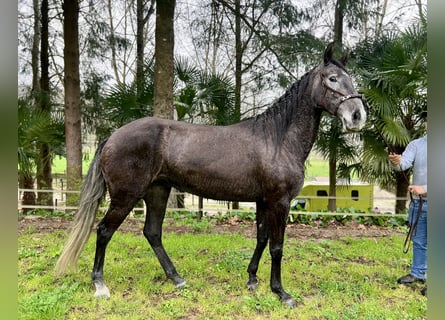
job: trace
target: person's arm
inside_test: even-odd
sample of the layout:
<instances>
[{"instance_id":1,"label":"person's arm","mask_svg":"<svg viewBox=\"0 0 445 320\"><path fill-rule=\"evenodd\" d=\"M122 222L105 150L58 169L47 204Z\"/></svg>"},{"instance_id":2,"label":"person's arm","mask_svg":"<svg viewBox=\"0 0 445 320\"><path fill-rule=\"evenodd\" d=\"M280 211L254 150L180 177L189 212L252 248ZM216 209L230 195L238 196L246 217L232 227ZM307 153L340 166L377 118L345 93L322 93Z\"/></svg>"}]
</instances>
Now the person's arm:
<instances>
[{"instance_id":1,"label":"person's arm","mask_svg":"<svg viewBox=\"0 0 445 320\"><path fill-rule=\"evenodd\" d=\"M389 155L389 159L391 163L396 169L404 171L405 170L409 169L413 165L416 152L414 143L409 143L406 148L404 152L401 155L390 152Z\"/></svg>"}]
</instances>

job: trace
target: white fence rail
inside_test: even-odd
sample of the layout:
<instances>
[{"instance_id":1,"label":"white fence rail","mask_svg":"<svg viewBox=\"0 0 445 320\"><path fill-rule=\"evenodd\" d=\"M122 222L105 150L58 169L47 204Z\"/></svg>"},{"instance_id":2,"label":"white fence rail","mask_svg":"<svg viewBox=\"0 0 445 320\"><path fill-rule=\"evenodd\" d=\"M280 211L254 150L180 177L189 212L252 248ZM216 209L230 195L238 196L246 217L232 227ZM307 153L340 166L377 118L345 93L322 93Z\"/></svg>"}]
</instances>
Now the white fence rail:
<instances>
[{"instance_id":1,"label":"white fence rail","mask_svg":"<svg viewBox=\"0 0 445 320\"><path fill-rule=\"evenodd\" d=\"M21 211L24 209L33 209L52 210L66 212L73 212L77 210L78 206L68 206L65 201L67 194L80 194L80 191L58 190L48 190L26 189L18 188L18 210ZM204 214L209 216L231 212L255 212L255 202L240 202L240 209L235 210L231 210L226 201L217 201L209 199L204 199L202 210ZM365 213L334 212L306 211L301 211L291 210L290 215L331 215L354 216L378 216L383 217L388 216L392 217L397 216L407 216L404 214L396 214L392 211ZM53 193L53 206L43 205L22 205L22 199L24 192L45 193ZM200 210L198 196L187 193L172 192L172 197L180 194L184 194L184 208L179 208L171 207L167 208L167 212L184 211L197 212ZM409 200L408 198L386 197L373 197L374 202L383 201ZM303 196L295 199L313 199L317 198L330 199L349 199L349 197ZM142 207L135 207L131 214L141 214L145 213L145 205L142 200ZM108 207L107 198L99 210L105 212ZM359 200L369 200L369 197L358 197Z\"/></svg>"}]
</instances>

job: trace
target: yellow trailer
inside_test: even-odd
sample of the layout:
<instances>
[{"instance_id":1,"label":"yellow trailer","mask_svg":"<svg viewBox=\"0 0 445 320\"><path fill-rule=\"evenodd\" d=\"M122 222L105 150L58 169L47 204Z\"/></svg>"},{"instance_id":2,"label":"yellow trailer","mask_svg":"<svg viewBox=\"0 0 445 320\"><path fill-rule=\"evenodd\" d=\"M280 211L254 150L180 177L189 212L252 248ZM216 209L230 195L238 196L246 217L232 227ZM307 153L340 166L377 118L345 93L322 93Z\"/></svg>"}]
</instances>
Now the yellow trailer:
<instances>
[{"instance_id":1,"label":"yellow trailer","mask_svg":"<svg viewBox=\"0 0 445 320\"><path fill-rule=\"evenodd\" d=\"M370 184L352 184L348 185L336 185L336 202L337 208L352 208L367 212L370 208L371 211L373 207L373 198L374 186ZM308 211L323 211L327 210L328 206L329 185L324 183L325 184L310 184L306 185L292 203L292 208L297 209L297 205Z\"/></svg>"}]
</instances>

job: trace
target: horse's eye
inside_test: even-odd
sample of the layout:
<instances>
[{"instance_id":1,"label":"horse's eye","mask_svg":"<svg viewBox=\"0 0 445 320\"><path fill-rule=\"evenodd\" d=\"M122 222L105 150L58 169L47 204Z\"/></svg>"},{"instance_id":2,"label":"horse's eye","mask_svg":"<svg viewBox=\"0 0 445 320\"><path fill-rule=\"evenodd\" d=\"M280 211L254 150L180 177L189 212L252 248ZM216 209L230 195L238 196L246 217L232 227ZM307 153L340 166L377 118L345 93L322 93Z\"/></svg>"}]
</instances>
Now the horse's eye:
<instances>
[{"instance_id":1,"label":"horse's eye","mask_svg":"<svg viewBox=\"0 0 445 320\"><path fill-rule=\"evenodd\" d=\"M336 76L330 76L329 79L329 81L333 82L337 82L337 80Z\"/></svg>"}]
</instances>

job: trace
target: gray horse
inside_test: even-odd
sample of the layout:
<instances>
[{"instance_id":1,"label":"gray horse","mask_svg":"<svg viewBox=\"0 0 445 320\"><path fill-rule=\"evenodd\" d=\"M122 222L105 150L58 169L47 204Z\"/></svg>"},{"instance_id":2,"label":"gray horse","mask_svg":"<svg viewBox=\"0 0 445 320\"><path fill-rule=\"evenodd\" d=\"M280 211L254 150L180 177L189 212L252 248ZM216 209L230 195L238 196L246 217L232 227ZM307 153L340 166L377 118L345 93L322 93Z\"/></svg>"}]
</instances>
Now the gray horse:
<instances>
[{"instance_id":1,"label":"gray horse","mask_svg":"<svg viewBox=\"0 0 445 320\"><path fill-rule=\"evenodd\" d=\"M121 127L99 146L82 188L80 203L69 238L56 266L56 274L62 274L69 267L75 267L80 254L91 233L100 201L108 190L111 201L108 211L97 227L96 250L92 275L97 297L109 297L110 293L103 280L103 271L106 247L115 232L139 200L144 199L147 208L145 225L143 232L155 253L168 278L178 287L185 286L185 280L179 275L162 245L162 226L168 198L172 187L208 198L219 200L256 202L257 244L247 270L249 275L247 286L250 290L256 289L258 282L256 274L261 256L268 242L272 261L270 280L271 290L292 308L296 302L283 288L281 278L281 264L285 229L291 201L301 190L304 179L304 164L316 138L322 112L327 111L340 119L344 128L349 131L360 131L365 124L366 112L361 97L353 86L351 79L345 68L347 55L338 60L333 59L333 45L329 44L325 51L323 62L307 73L290 87L273 105L262 114L229 126L206 126L150 117L139 119Z\"/></svg>"}]
</instances>

